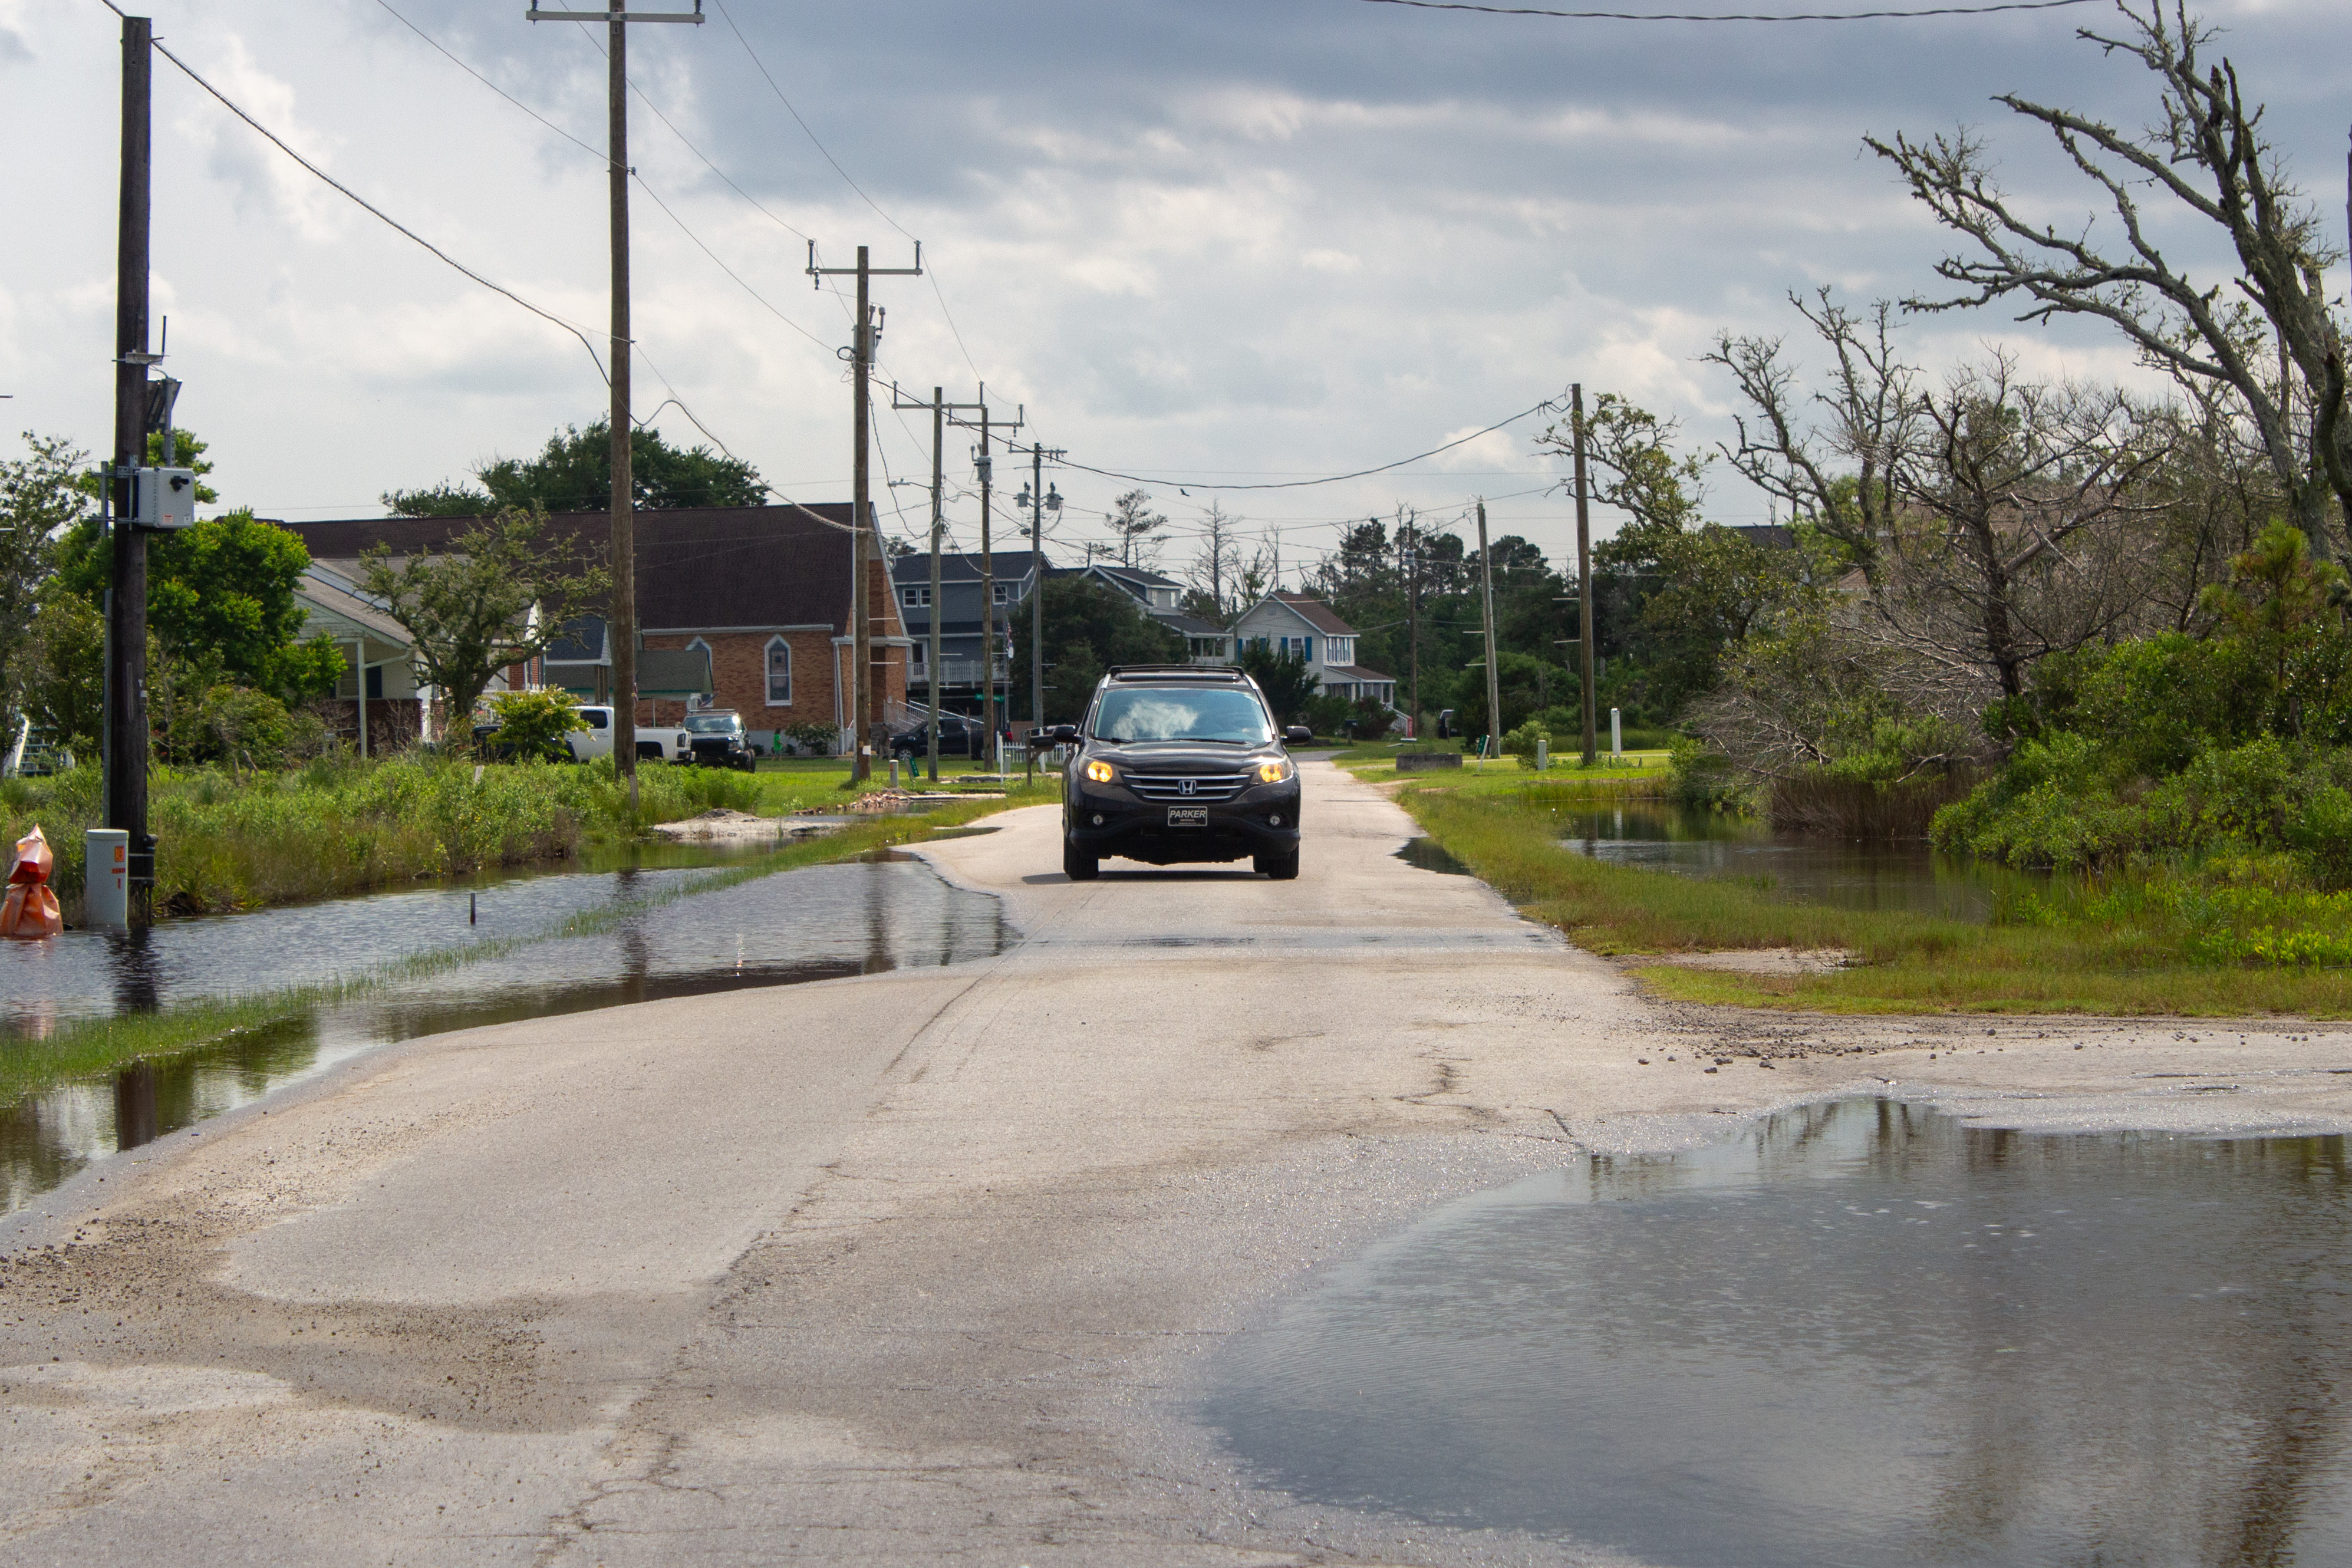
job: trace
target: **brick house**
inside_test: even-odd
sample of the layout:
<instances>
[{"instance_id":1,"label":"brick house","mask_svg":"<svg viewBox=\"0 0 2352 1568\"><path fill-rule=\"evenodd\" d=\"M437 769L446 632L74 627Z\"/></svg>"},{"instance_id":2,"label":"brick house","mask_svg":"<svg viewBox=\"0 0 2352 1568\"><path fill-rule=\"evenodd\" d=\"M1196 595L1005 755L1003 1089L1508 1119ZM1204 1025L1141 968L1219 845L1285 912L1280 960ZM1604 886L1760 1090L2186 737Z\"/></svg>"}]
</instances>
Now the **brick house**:
<instances>
[{"instance_id":1,"label":"brick house","mask_svg":"<svg viewBox=\"0 0 2352 1568\"><path fill-rule=\"evenodd\" d=\"M636 596L641 650L635 722L644 728L676 721L690 708L732 709L758 743L767 747L787 725L813 721L845 730L850 724L851 615L849 507L831 504L642 510L635 515ZM316 562L347 577L357 571L361 552L381 542L397 555L422 548L445 549L478 520L462 517L370 519L284 524L302 538ZM562 686L588 701L611 701L611 653L603 616L583 616L534 668L510 667L498 686ZM904 712L909 648L877 534L864 532L877 706L884 717ZM549 535L575 542L583 560L603 560L610 542L608 512L551 512Z\"/></svg>"}]
</instances>

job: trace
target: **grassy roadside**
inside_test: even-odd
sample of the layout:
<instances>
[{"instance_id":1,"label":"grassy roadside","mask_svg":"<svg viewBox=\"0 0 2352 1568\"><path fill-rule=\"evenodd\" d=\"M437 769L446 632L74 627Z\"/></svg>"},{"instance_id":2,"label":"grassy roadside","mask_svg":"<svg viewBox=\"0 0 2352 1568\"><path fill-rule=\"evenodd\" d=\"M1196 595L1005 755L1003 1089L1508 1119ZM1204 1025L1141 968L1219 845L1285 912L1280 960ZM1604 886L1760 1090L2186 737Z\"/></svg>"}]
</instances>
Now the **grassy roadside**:
<instances>
[{"instance_id":1,"label":"grassy roadside","mask_svg":"<svg viewBox=\"0 0 2352 1568\"><path fill-rule=\"evenodd\" d=\"M1424 831L1530 917L1552 924L1590 951L1616 955L1764 948L1842 949L1852 955L1852 966L1825 973L1759 974L1648 964L1635 972L1659 994L1677 1000L1836 1013L2078 1012L2111 1015L2352 1016L2352 969L2199 961L2197 928L2158 907L2087 900L2074 918L2028 924L1974 925L1900 912L1857 910L1780 901L1744 883L1686 879L1608 865L1567 850L1517 802L1412 784L1398 798Z\"/></svg>"},{"instance_id":2,"label":"grassy roadside","mask_svg":"<svg viewBox=\"0 0 2352 1568\"><path fill-rule=\"evenodd\" d=\"M537 943L609 930L646 909L742 884L782 871L851 859L870 852L914 843L1000 811L1059 801L1057 783L1050 778L1033 789L1015 785L1004 798L957 801L920 816L880 817L849 826L838 833L792 844L755 862L714 868L632 905L575 915L536 933L417 954L345 981L173 1007L163 1012L67 1023L45 1038L0 1041L0 1107L64 1082L94 1078L142 1059L160 1060L216 1045L234 1037L280 1028L317 1009L360 1000L397 984L522 950Z\"/></svg>"}]
</instances>

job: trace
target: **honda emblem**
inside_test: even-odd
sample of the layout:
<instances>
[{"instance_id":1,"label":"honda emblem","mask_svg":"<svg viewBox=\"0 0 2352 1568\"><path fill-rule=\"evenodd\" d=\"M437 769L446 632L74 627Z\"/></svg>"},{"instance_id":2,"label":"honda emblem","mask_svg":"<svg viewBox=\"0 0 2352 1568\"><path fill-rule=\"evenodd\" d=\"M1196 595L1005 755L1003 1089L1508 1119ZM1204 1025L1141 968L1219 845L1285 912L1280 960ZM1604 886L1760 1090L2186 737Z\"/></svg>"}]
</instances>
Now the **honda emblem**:
<instances>
[{"instance_id":1,"label":"honda emblem","mask_svg":"<svg viewBox=\"0 0 2352 1568\"><path fill-rule=\"evenodd\" d=\"M1180 781L1179 785L1179 793L1183 795L1189 796L1195 795L1197 787L1196 781L1191 778L1186 778Z\"/></svg>"}]
</instances>

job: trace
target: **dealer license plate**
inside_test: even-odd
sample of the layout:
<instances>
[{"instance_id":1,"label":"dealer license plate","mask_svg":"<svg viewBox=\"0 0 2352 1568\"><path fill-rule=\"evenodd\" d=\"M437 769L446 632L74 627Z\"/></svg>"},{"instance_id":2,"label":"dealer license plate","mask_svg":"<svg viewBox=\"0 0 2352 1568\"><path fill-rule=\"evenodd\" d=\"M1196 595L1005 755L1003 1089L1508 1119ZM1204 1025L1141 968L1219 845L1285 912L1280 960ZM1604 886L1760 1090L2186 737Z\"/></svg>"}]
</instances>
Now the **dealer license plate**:
<instances>
[{"instance_id":1,"label":"dealer license plate","mask_svg":"<svg viewBox=\"0 0 2352 1568\"><path fill-rule=\"evenodd\" d=\"M1167 825L1171 827L1205 827L1208 815L1206 806L1171 806L1168 811Z\"/></svg>"}]
</instances>

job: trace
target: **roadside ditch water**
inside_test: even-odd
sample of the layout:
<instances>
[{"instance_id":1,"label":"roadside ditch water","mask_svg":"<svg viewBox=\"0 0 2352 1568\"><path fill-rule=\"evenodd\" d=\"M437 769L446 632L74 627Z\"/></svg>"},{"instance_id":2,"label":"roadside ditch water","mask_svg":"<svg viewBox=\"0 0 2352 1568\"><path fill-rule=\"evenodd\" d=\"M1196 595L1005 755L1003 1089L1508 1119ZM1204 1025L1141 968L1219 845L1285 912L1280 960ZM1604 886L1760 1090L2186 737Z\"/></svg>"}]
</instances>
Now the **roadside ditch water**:
<instances>
[{"instance_id":1,"label":"roadside ditch water","mask_svg":"<svg viewBox=\"0 0 2352 1568\"><path fill-rule=\"evenodd\" d=\"M1861 842L1778 833L1758 821L1679 808L1666 802L1648 802L1605 808L1559 808L1551 816L1565 847L1614 864L1690 877L1750 880L1782 899L1848 908L1907 911L1978 923L1990 922L2003 895L2047 888L2047 877L1935 851L1924 842Z\"/></svg>"},{"instance_id":2,"label":"roadside ditch water","mask_svg":"<svg viewBox=\"0 0 2352 1568\"><path fill-rule=\"evenodd\" d=\"M0 943L0 1052L63 1021L361 979L360 989L294 1008L289 1016L186 1054L47 1090L0 1108L0 1213L12 1212L94 1160L217 1115L377 1044L461 1028L644 1001L962 962L1000 952L1009 939L997 900L951 887L914 858L898 854L784 871L696 892L691 879L770 854L651 848L633 863L599 870L510 879L475 888L444 886L236 915L160 921L142 933L68 932L41 943ZM548 934L578 919L590 926L582 935Z\"/></svg>"},{"instance_id":3,"label":"roadside ditch water","mask_svg":"<svg viewBox=\"0 0 2352 1568\"><path fill-rule=\"evenodd\" d=\"M1457 1203L1326 1276L1316 1289L1227 1347L1204 1415L1261 1483L1310 1502L1391 1512L1442 1526L1519 1531L1678 1568L2123 1563L2273 1564L2352 1562L2352 1183L2343 1137L2200 1138L2145 1133L2030 1133L1981 1129L1918 1104L1856 1099L1787 1110L1723 1144L1674 1156L1591 1159Z\"/></svg>"}]
</instances>

